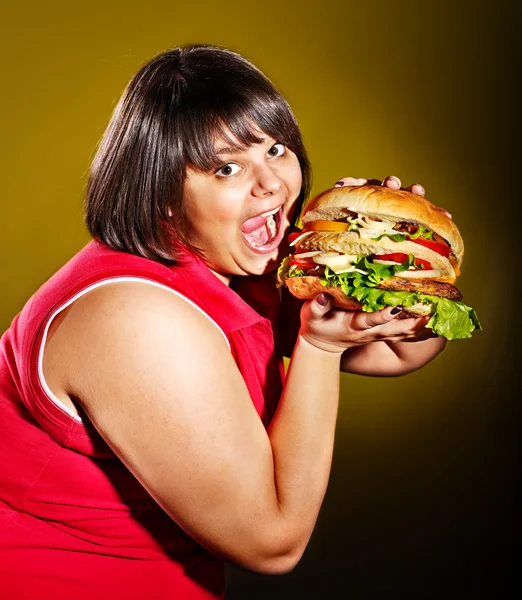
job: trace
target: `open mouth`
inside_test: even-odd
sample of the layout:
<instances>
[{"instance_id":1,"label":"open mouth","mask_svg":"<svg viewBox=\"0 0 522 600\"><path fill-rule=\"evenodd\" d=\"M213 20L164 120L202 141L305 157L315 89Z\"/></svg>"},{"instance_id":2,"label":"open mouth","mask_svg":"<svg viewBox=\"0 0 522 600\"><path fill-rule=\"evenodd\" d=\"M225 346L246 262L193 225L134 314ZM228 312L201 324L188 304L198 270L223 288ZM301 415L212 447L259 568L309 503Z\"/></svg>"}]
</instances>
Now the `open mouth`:
<instances>
[{"instance_id":1,"label":"open mouth","mask_svg":"<svg viewBox=\"0 0 522 600\"><path fill-rule=\"evenodd\" d=\"M245 221L241 227L243 237L249 247L257 252L266 253L272 252L281 242L283 236L282 219L282 207L277 208L252 218Z\"/></svg>"}]
</instances>

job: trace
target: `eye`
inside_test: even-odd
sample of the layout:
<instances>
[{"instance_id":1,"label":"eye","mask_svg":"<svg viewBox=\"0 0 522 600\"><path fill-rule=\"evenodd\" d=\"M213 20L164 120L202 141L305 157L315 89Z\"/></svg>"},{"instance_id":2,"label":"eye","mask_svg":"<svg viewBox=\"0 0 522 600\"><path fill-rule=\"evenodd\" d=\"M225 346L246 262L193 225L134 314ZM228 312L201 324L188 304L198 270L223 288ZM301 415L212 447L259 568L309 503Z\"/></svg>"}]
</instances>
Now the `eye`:
<instances>
[{"instance_id":1,"label":"eye","mask_svg":"<svg viewBox=\"0 0 522 600\"><path fill-rule=\"evenodd\" d=\"M278 142L271 147L268 152L269 156L275 157L280 156L284 154L286 150L286 148L283 144Z\"/></svg>"},{"instance_id":2,"label":"eye","mask_svg":"<svg viewBox=\"0 0 522 600\"><path fill-rule=\"evenodd\" d=\"M215 171L215 174L220 177L229 177L236 174L240 169L240 167L234 163L229 163L224 165Z\"/></svg>"}]
</instances>

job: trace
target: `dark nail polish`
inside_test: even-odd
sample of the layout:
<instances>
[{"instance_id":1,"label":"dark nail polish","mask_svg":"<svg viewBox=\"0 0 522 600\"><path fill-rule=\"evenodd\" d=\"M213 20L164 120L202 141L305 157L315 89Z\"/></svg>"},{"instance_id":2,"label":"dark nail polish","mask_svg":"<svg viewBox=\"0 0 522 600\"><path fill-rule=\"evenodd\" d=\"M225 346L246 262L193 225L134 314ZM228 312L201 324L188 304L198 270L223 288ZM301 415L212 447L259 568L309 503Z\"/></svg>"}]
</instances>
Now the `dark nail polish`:
<instances>
[{"instance_id":1,"label":"dark nail polish","mask_svg":"<svg viewBox=\"0 0 522 600\"><path fill-rule=\"evenodd\" d=\"M396 315L402 311L403 310L399 307L396 307L392 309L391 312L392 315Z\"/></svg>"},{"instance_id":2,"label":"dark nail polish","mask_svg":"<svg viewBox=\"0 0 522 600\"><path fill-rule=\"evenodd\" d=\"M344 186L344 182L343 181L339 181L335 183L334 187L337 186Z\"/></svg>"},{"instance_id":3,"label":"dark nail polish","mask_svg":"<svg viewBox=\"0 0 522 600\"><path fill-rule=\"evenodd\" d=\"M317 296L317 302L322 306L326 306L328 302L328 300L324 293L322 293Z\"/></svg>"}]
</instances>

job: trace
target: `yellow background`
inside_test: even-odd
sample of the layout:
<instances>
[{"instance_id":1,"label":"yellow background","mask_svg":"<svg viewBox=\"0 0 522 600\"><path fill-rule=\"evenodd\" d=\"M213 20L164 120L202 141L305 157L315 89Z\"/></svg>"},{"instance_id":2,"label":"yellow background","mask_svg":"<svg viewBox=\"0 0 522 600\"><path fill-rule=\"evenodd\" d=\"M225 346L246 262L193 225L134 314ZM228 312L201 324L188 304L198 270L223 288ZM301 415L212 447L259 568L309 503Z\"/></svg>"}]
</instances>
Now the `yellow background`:
<instances>
[{"instance_id":1,"label":"yellow background","mask_svg":"<svg viewBox=\"0 0 522 600\"><path fill-rule=\"evenodd\" d=\"M470 340L453 342L429 367L403 378L382 380L343 375L337 443L330 487L308 550L294 573L281 577L261 577L231 568L228 598L456 598L501 597L499 590L507 587L514 559L514 475L516 468L517 368L514 357L519 315L511 257L515 252L519 189L516 152L520 140L519 101L515 92L520 70L520 10L508 1L489 3L467 0L426 3L411 0L352 2L183 2L120 0L112 2L39 2L28 0L2 9L1 44L2 187L0 215L2 260L0 330L4 330L32 292L89 240L82 222L82 203L88 166L113 107L128 80L145 61L166 48L189 42L215 43L239 51L265 71L289 100L301 125L314 170L314 194L346 175L381 178L391 173L401 177L405 185L421 181L429 199L451 211L467 245L460 287L467 302L476 308L485 328Z\"/></svg>"}]
</instances>

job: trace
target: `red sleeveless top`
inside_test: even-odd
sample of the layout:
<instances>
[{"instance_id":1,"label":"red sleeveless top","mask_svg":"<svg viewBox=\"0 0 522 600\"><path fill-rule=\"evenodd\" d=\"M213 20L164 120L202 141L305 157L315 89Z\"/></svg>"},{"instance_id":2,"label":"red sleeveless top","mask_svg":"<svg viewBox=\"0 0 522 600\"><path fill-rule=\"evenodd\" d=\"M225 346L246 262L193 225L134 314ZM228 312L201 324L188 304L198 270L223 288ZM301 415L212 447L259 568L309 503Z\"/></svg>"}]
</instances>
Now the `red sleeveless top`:
<instances>
[{"instance_id":1,"label":"red sleeveless top","mask_svg":"<svg viewBox=\"0 0 522 600\"><path fill-rule=\"evenodd\" d=\"M36 292L0 340L0 597L10 599L69 600L123 598L127 600L166 599L205 600L223 597L224 573L223 563L191 539L166 515L112 452L88 420L70 412L48 389L41 371L42 351L49 325L56 314L87 291L119 279L145 280L180 294L202 311L222 330L259 415L266 427L276 409L282 388L283 366L272 324L278 305L278 293L270 277L243 277L236 292L220 281L199 258L189 255L181 264L172 267L126 253L114 251L93 240Z\"/></svg>"}]
</instances>

